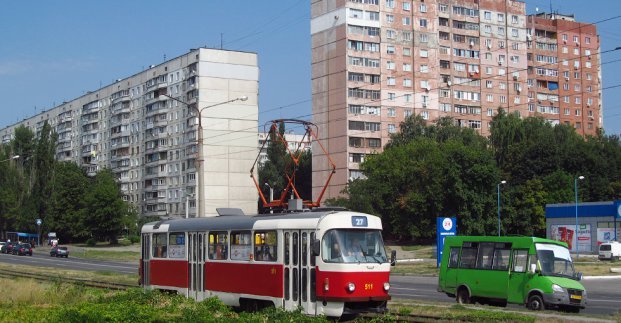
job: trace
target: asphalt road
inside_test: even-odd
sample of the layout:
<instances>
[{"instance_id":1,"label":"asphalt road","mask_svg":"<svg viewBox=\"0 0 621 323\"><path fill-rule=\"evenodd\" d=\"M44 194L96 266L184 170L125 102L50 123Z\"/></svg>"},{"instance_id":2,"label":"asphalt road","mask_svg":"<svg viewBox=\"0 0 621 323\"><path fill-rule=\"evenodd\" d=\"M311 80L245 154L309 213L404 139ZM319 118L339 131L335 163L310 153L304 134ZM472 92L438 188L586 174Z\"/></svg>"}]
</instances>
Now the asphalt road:
<instances>
[{"instance_id":1,"label":"asphalt road","mask_svg":"<svg viewBox=\"0 0 621 323\"><path fill-rule=\"evenodd\" d=\"M73 257L65 258L58 258L52 257L39 251L32 256L19 256L0 254L0 262L44 267L70 270L97 271L104 271L128 274L138 274L138 264L82 259ZM451 306L456 300L447 296L443 293L437 292L437 277L391 275L391 294L394 299L414 300L437 303L446 303ZM621 307L621 299L620 295L621 277L611 279L586 279L582 282L588 292L589 301L587 307L580 313L604 315L617 313ZM517 310L524 309L524 306L510 304L507 308Z\"/></svg>"},{"instance_id":2,"label":"asphalt road","mask_svg":"<svg viewBox=\"0 0 621 323\"><path fill-rule=\"evenodd\" d=\"M62 258L50 257L49 253L45 253L38 251L33 254L33 256L21 256L5 254L0 254L0 262L21 265L37 266L42 267L47 267L53 270L54 268L68 270L97 271L101 271L114 272L126 274L138 274L138 264L125 263L121 262L105 262L97 260L81 259L69 256L69 258Z\"/></svg>"}]
</instances>

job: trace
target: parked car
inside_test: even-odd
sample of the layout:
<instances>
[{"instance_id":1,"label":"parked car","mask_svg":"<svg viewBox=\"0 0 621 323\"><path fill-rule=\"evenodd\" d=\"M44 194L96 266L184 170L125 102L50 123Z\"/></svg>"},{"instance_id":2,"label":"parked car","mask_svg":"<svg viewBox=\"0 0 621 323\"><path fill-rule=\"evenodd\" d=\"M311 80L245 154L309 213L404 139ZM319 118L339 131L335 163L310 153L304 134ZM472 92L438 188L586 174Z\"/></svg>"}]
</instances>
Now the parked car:
<instances>
[{"instance_id":1,"label":"parked car","mask_svg":"<svg viewBox=\"0 0 621 323\"><path fill-rule=\"evenodd\" d=\"M609 241L611 242L602 243L599 248L599 252L598 257L600 259L620 260L621 258L621 243L620 243L616 241Z\"/></svg>"},{"instance_id":2,"label":"parked car","mask_svg":"<svg viewBox=\"0 0 621 323\"><path fill-rule=\"evenodd\" d=\"M30 243L21 243L23 244L18 244L13 247L12 252L15 255L27 255L32 256L33 252L32 251L32 247Z\"/></svg>"},{"instance_id":3,"label":"parked car","mask_svg":"<svg viewBox=\"0 0 621 323\"><path fill-rule=\"evenodd\" d=\"M69 254L68 248L66 247L54 246L50 251L50 256L61 257L63 257L68 258Z\"/></svg>"},{"instance_id":4,"label":"parked car","mask_svg":"<svg viewBox=\"0 0 621 323\"><path fill-rule=\"evenodd\" d=\"M3 253L7 254L11 254L15 243L11 242L7 242L6 244L1 247L0 252Z\"/></svg>"}]
</instances>

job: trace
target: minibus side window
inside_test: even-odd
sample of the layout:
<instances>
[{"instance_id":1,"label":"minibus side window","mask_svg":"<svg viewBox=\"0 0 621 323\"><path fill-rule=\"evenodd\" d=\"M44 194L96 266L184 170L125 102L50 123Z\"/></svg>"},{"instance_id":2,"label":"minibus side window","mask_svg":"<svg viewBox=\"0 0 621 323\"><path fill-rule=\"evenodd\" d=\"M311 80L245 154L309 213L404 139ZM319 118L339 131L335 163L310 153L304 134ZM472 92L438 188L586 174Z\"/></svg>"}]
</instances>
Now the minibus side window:
<instances>
[{"instance_id":1,"label":"minibus side window","mask_svg":"<svg viewBox=\"0 0 621 323\"><path fill-rule=\"evenodd\" d=\"M513 264L512 271L517 272L527 272L527 268L528 250L514 250L513 253Z\"/></svg>"},{"instance_id":2,"label":"minibus side window","mask_svg":"<svg viewBox=\"0 0 621 323\"><path fill-rule=\"evenodd\" d=\"M497 270L507 270L509 267L510 249L495 249L494 254L494 261L492 269Z\"/></svg>"},{"instance_id":3,"label":"minibus side window","mask_svg":"<svg viewBox=\"0 0 621 323\"><path fill-rule=\"evenodd\" d=\"M468 269L471 268L475 268L477 252L478 250L478 243L464 243L462 249L462 251L460 261L460 268L464 268Z\"/></svg>"},{"instance_id":4,"label":"minibus side window","mask_svg":"<svg viewBox=\"0 0 621 323\"><path fill-rule=\"evenodd\" d=\"M481 243L479 247L476 268L479 269L492 269L492 263L494 251L494 243Z\"/></svg>"},{"instance_id":5,"label":"minibus side window","mask_svg":"<svg viewBox=\"0 0 621 323\"><path fill-rule=\"evenodd\" d=\"M451 268L457 268L459 263L459 254L460 248L458 247L451 247L450 249L449 262L448 267Z\"/></svg>"}]
</instances>

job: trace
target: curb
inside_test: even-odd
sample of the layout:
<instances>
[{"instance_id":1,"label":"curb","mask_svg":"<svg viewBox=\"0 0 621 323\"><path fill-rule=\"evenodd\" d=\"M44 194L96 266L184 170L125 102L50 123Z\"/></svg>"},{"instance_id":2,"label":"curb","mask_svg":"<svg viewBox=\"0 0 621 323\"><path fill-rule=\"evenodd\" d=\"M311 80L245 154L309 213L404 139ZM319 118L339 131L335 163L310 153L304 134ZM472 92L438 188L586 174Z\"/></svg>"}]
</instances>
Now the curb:
<instances>
[{"instance_id":1,"label":"curb","mask_svg":"<svg viewBox=\"0 0 621 323\"><path fill-rule=\"evenodd\" d=\"M613 275L609 276L585 276L584 275L583 280L597 280L614 279L621 279L621 275Z\"/></svg>"}]
</instances>

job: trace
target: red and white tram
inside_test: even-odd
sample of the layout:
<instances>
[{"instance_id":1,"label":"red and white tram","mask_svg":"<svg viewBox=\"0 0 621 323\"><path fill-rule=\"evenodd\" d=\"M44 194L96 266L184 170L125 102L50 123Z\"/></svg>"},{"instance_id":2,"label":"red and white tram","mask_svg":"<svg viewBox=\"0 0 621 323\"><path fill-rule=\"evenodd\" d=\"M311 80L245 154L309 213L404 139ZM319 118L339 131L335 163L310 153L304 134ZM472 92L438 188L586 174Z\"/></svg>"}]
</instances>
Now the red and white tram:
<instances>
[{"instance_id":1,"label":"red and white tram","mask_svg":"<svg viewBox=\"0 0 621 323\"><path fill-rule=\"evenodd\" d=\"M218 217L166 220L145 224L142 229L142 254L140 264L140 279L145 288L175 291L200 301L215 296L228 305L253 309L272 305L289 310L302 309L305 314L315 315L338 316L372 311L379 312L386 310L386 302L391 298L389 294L389 275L391 263L387 259L381 234L382 226L380 219L376 216L343 210L321 210L304 212L247 216L237 209L220 209Z\"/></svg>"}]
</instances>

